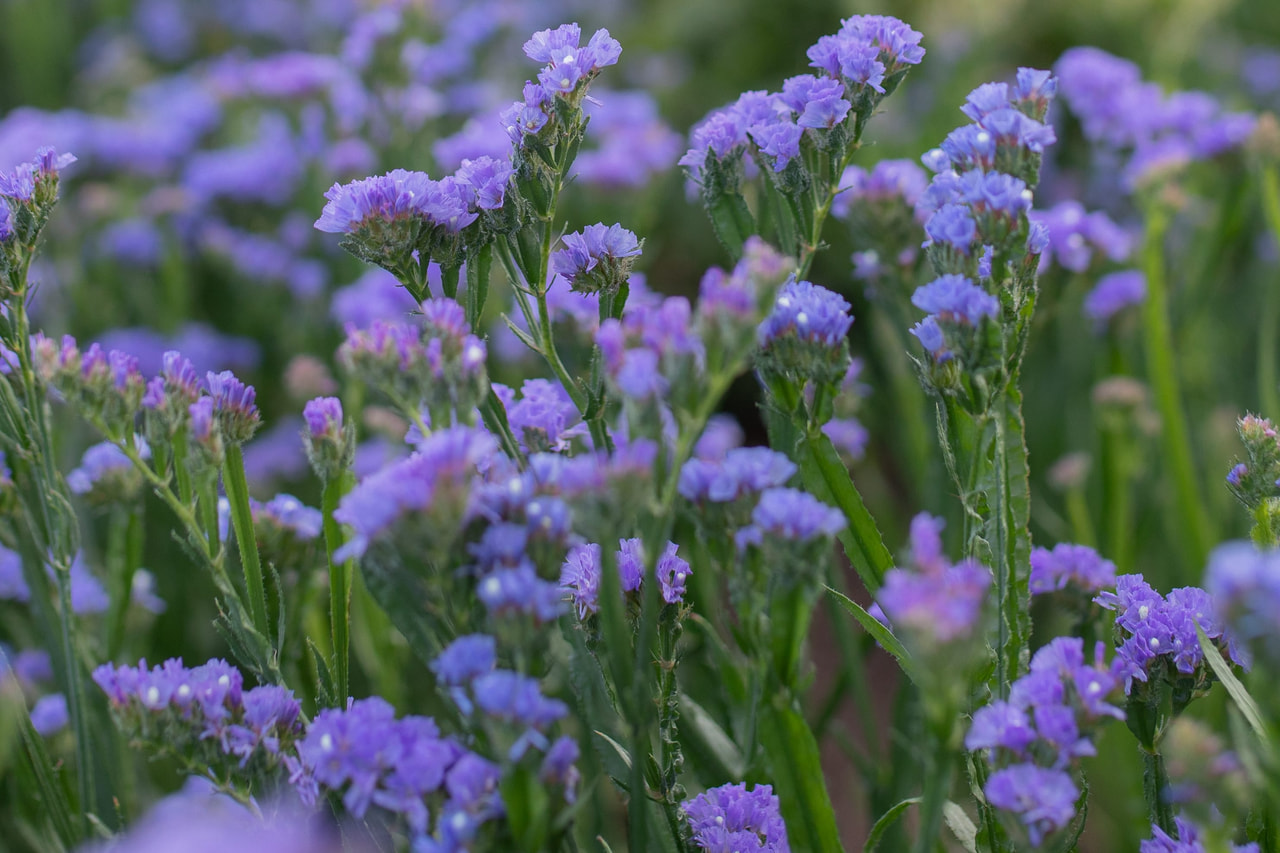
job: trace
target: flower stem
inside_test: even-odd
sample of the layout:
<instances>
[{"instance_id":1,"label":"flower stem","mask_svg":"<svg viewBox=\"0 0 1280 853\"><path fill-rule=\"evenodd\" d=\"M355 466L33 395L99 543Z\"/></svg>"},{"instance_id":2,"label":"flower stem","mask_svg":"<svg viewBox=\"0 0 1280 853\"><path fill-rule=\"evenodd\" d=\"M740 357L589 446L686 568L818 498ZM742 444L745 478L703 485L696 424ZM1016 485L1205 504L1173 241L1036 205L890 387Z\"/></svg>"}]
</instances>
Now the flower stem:
<instances>
[{"instance_id":1,"label":"flower stem","mask_svg":"<svg viewBox=\"0 0 1280 853\"><path fill-rule=\"evenodd\" d=\"M1277 327L1280 323L1280 281L1270 281L1263 288L1259 330L1258 355L1259 404L1265 417L1280 417L1280 389L1277 378ZM1280 176L1275 165L1269 164L1261 170L1261 183L1265 215L1277 245L1280 246Z\"/></svg>"},{"instance_id":2,"label":"flower stem","mask_svg":"<svg viewBox=\"0 0 1280 853\"><path fill-rule=\"evenodd\" d=\"M223 480L231 510L231 514L244 574L249 608L254 629L265 638L273 636L268 623L267 602L259 553L257 545L241 448L238 444L228 443L225 452L223 471Z\"/></svg>"},{"instance_id":3,"label":"flower stem","mask_svg":"<svg viewBox=\"0 0 1280 853\"><path fill-rule=\"evenodd\" d=\"M1144 796L1148 809L1151 824L1157 826L1173 837L1177 837L1172 806L1168 798L1169 780L1163 757L1157 749L1150 751L1142 747L1143 767L1143 784Z\"/></svg>"},{"instance_id":4,"label":"flower stem","mask_svg":"<svg viewBox=\"0 0 1280 853\"><path fill-rule=\"evenodd\" d=\"M323 525L329 575L330 617L333 642L335 687L336 695L331 697L338 708L344 708L349 694L350 604L354 565L350 559L340 563L334 561L334 552L343 544L344 538L340 528L333 516L342 496L350 489L353 479L352 473L348 471L324 484L322 499Z\"/></svg>"},{"instance_id":5,"label":"flower stem","mask_svg":"<svg viewBox=\"0 0 1280 853\"><path fill-rule=\"evenodd\" d=\"M1180 534L1184 541L1186 558L1184 564L1198 572L1205 562L1212 537L1197 480L1187 424L1182 404L1170 324L1164 258L1164 239L1168 225L1168 214L1157 202L1147 209L1147 241L1144 251L1144 269L1146 276L1147 293L1144 309L1144 339L1147 369L1162 423L1161 436L1163 452L1172 477Z\"/></svg>"}]
</instances>

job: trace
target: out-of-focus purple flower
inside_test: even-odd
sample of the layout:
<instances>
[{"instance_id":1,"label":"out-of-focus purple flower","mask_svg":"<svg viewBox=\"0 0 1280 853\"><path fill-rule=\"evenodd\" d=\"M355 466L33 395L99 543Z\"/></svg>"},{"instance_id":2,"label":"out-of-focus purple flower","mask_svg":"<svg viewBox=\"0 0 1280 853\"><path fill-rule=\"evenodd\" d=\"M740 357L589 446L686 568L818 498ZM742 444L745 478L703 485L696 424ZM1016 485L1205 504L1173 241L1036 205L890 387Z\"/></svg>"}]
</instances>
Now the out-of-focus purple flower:
<instances>
[{"instance_id":1,"label":"out-of-focus purple flower","mask_svg":"<svg viewBox=\"0 0 1280 853\"><path fill-rule=\"evenodd\" d=\"M1086 297L1084 303L1084 314L1101 327L1125 308L1143 303L1146 296L1146 287L1145 276L1138 270L1127 270L1108 274L1102 277Z\"/></svg>"},{"instance_id":2,"label":"out-of-focus purple flower","mask_svg":"<svg viewBox=\"0 0 1280 853\"><path fill-rule=\"evenodd\" d=\"M1152 826L1152 839L1140 841L1139 853L1208 853L1200 837L1200 833L1197 827L1184 817L1175 817L1176 838L1169 835L1157 825ZM1240 845L1230 844L1229 853L1259 853L1260 847L1256 842Z\"/></svg>"},{"instance_id":3,"label":"out-of-focus purple flower","mask_svg":"<svg viewBox=\"0 0 1280 853\"><path fill-rule=\"evenodd\" d=\"M697 458L689 460L681 470L678 487L680 495L695 503L712 502L723 503L737 500L745 496L761 493L767 489L783 486L796 471L796 466L784 455L763 447L729 449L721 459L713 461Z\"/></svg>"},{"instance_id":4,"label":"out-of-focus purple flower","mask_svg":"<svg viewBox=\"0 0 1280 853\"><path fill-rule=\"evenodd\" d=\"M477 706L488 715L520 725L529 726L541 731L568 714L568 708L563 702L545 697L542 693L537 680L514 672L503 670L495 670L476 677L471 684Z\"/></svg>"},{"instance_id":5,"label":"out-of-focus purple flower","mask_svg":"<svg viewBox=\"0 0 1280 853\"><path fill-rule=\"evenodd\" d=\"M290 198L303 174L303 163L295 149L295 143L287 121L282 115L274 114L264 117L256 140L247 146L197 152L188 160L182 184L198 201L208 202L221 197L240 202L262 202L278 206Z\"/></svg>"},{"instance_id":6,"label":"out-of-focus purple flower","mask_svg":"<svg viewBox=\"0 0 1280 853\"><path fill-rule=\"evenodd\" d=\"M749 790L745 784L730 784L711 789L681 804L696 847L705 851L740 850L768 851L772 853L786 853L790 851L785 824L780 813L780 804L770 785L758 785Z\"/></svg>"},{"instance_id":7,"label":"out-of-focus purple flower","mask_svg":"<svg viewBox=\"0 0 1280 853\"><path fill-rule=\"evenodd\" d=\"M67 474L67 484L73 493L83 495L89 494L95 486L108 480L118 480L133 471L132 463L126 454L111 442L102 442L87 449L83 455L79 466ZM135 444L141 458L145 460L151 458L151 451L145 440L140 436L135 436Z\"/></svg>"},{"instance_id":8,"label":"out-of-focus purple flower","mask_svg":"<svg viewBox=\"0 0 1280 853\"><path fill-rule=\"evenodd\" d=\"M585 433L585 424L581 423L578 412L567 392L560 384L543 379L530 379L523 383L520 399L507 407L508 419L513 431L526 451L535 452L550 451L554 452L566 449L572 438Z\"/></svg>"},{"instance_id":9,"label":"out-of-focus purple flower","mask_svg":"<svg viewBox=\"0 0 1280 853\"><path fill-rule=\"evenodd\" d=\"M22 572L22 561L20 556L17 552L0 545L0 599L9 600L25 603L30 600L30 591Z\"/></svg>"},{"instance_id":10,"label":"out-of-focus purple flower","mask_svg":"<svg viewBox=\"0 0 1280 853\"><path fill-rule=\"evenodd\" d=\"M1074 272L1085 272L1096 250L1112 261L1124 261L1131 255L1134 240L1128 232L1113 222L1100 210L1088 214L1078 201L1067 200L1047 210L1029 212L1032 223L1039 222L1047 228L1050 252L1044 253L1041 258L1039 271L1043 274L1053 259L1064 268Z\"/></svg>"},{"instance_id":11,"label":"out-of-focus purple flower","mask_svg":"<svg viewBox=\"0 0 1280 853\"><path fill-rule=\"evenodd\" d=\"M339 289L333 295L330 307L330 316L340 325L349 325L362 329L370 327L375 320L392 321L406 319L417 307L412 297L391 273L379 268L372 268L354 283Z\"/></svg>"},{"instance_id":12,"label":"out-of-focus purple flower","mask_svg":"<svg viewBox=\"0 0 1280 853\"><path fill-rule=\"evenodd\" d=\"M741 447L745 438L745 434L736 419L731 414L717 413L709 419L694 449L694 458L709 462L723 460L731 450Z\"/></svg>"},{"instance_id":13,"label":"out-of-focus purple flower","mask_svg":"<svg viewBox=\"0 0 1280 853\"><path fill-rule=\"evenodd\" d=\"M847 524L842 512L821 502L806 492L788 488L769 488L764 491L752 512L752 525L737 532L736 537L740 549L749 544L761 545L767 538L799 543L806 543L825 538L834 538Z\"/></svg>"},{"instance_id":14,"label":"out-of-focus purple flower","mask_svg":"<svg viewBox=\"0 0 1280 853\"><path fill-rule=\"evenodd\" d=\"M832 215L842 218L848 215L852 205L859 202L880 202L899 201L912 208L917 205L928 184L928 179L923 171L913 160L881 160L868 172L861 167L851 166L846 169L840 181L839 191L832 203Z\"/></svg>"},{"instance_id":15,"label":"out-of-focus purple flower","mask_svg":"<svg viewBox=\"0 0 1280 853\"><path fill-rule=\"evenodd\" d=\"M1069 774L1060 770L1049 769L1030 764L1018 764L997 771L990 776L984 789L989 803L997 808L1017 814L1026 826L1032 846L1038 846L1046 836L1063 828L1074 818L1079 791Z\"/></svg>"},{"instance_id":16,"label":"out-of-focus purple flower","mask_svg":"<svg viewBox=\"0 0 1280 853\"><path fill-rule=\"evenodd\" d=\"M441 684L453 687L462 686L479 676L494 669L496 662L496 649L494 637L483 634L474 634L460 637L453 641L432 663L432 668Z\"/></svg>"},{"instance_id":17,"label":"out-of-focus purple flower","mask_svg":"<svg viewBox=\"0 0 1280 853\"><path fill-rule=\"evenodd\" d=\"M1040 594L1064 589L1069 585L1089 593L1096 593L1115 585L1116 566L1088 546L1060 543L1051 550L1043 548L1035 548L1030 555L1031 571L1029 584L1032 594Z\"/></svg>"},{"instance_id":18,"label":"out-of-focus purple flower","mask_svg":"<svg viewBox=\"0 0 1280 853\"><path fill-rule=\"evenodd\" d=\"M318 397L307 402L304 407L303 415L307 430L312 437L335 436L341 434L343 426L343 412L341 401L335 397Z\"/></svg>"},{"instance_id":19,"label":"out-of-focus purple flower","mask_svg":"<svg viewBox=\"0 0 1280 853\"><path fill-rule=\"evenodd\" d=\"M1222 544L1211 552L1205 578L1205 585L1213 600L1216 614L1230 626L1228 640L1232 658L1243 663L1248 663L1248 649L1262 654L1270 661L1280 660L1280 634L1274 618L1275 608L1280 607L1280 558L1274 551L1262 551L1250 542L1239 541Z\"/></svg>"},{"instance_id":20,"label":"out-of-focus purple flower","mask_svg":"<svg viewBox=\"0 0 1280 853\"><path fill-rule=\"evenodd\" d=\"M32 725L39 734L45 737L49 737L66 727L69 721L69 715L65 695L61 693L53 693L41 697L31 708L30 717Z\"/></svg>"},{"instance_id":21,"label":"out-of-focus purple flower","mask_svg":"<svg viewBox=\"0 0 1280 853\"><path fill-rule=\"evenodd\" d=\"M265 503L259 503L251 499L251 508L255 523L267 522L290 531L297 538L303 540L316 539L321 533L323 517L319 510L307 506L291 495L281 493Z\"/></svg>"},{"instance_id":22,"label":"out-of-focus purple flower","mask_svg":"<svg viewBox=\"0 0 1280 853\"><path fill-rule=\"evenodd\" d=\"M598 139L597 147L582 150L575 162L574 171L579 180L604 187L641 187L653 175L670 168L680 151L681 137L660 119L654 98L645 91L609 92L593 89L591 100L584 102L584 111L591 119L587 134L588 139Z\"/></svg>"}]
</instances>

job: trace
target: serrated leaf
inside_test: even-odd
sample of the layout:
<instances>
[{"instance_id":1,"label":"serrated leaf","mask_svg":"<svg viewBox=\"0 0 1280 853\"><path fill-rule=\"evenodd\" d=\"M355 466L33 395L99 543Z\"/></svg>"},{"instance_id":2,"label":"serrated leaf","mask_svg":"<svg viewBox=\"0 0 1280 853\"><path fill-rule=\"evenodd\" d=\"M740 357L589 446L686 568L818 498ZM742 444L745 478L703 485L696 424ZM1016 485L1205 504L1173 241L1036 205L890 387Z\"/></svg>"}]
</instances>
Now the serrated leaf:
<instances>
[{"instance_id":1,"label":"serrated leaf","mask_svg":"<svg viewBox=\"0 0 1280 853\"><path fill-rule=\"evenodd\" d=\"M1206 659L1215 675L1222 683L1238 709L1255 734L1264 745L1268 743L1266 726L1259 708L1244 686L1235 675L1215 645L1209 639L1202 628L1197 623L1196 628L1198 640Z\"/></svg>"},{"instance_id":2,"label":"serrated leaf","mask_svg":"<svg viewBox=\"0 0 1280 853\"><path fill-rule=\"evenodd\" d=\"M911 806L921 802L921 797L912 797L900 801L885 812L874 824L863 847L864 853L871 853L877 849L884 834L893 824L897 822L905 811Z\"/></svg>"},{"instance_id":3,"label":"serrated leaf","mask_svg":"<svg viewBox=\"0 0 1280 853\"><path fill-rule=\"evenodd\" d=\"M884 649L896 659L904 672L912 681L916 681L914 664L909 653L895 635L888 628L855 602L838 591L828 586L826 590Z\"/></svg>"}]
</instances>

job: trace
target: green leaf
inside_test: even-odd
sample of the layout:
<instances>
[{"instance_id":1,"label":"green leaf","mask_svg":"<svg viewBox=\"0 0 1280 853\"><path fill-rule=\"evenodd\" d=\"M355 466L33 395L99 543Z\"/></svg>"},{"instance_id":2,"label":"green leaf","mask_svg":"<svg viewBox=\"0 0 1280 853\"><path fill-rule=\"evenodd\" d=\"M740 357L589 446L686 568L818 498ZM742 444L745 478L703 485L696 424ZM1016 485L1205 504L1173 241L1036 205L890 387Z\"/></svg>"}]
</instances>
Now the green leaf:
<instances>
[{"instance_id":1,"label":"green leaf","mask_svg":"<svg viewBox=\"0 0 1280 853\"><path fill-rule=\"evenodd\" d=\"M339 704L339 695L330 668L325 659L324 655L309 636L306 641L308 650L313 662L317 678L318 694L316 698L319 706L324 708L337 707L345 708L345 698L341 699Z\"/></svg>"},{"instance_id":2,"label":"green leaf","mask_svg":"<svg viewBox=\"0 0 1280 853\"><path fill-rule=\"evenodd\" d=\"M839 536L845 552L861 578L868 591L874 593L881 586L885 574L895 563L885 544L874 519L869 512L849 474L848 469L826 436L820 433L816 437L802 440L797 459L805 488L820 500L833 504L843 512L849 525Z\"/></svg>"},{"instance_id":3,"label":"green leaf","mask_svg":"<svg viewBox=\"0 0 1280 853\"><path fill-rule=\"evenodd\" d=\"M804 719L793 707L781 703L780 699L763 707L759 724L759 735L764 748L766 764L781 805L782 814L787 826L789 840L793 849L833 853L843 851L830 798L826 788L818 745Z\"/></svg>"},{"instance_id":4,"label":"green leaf","mask_svg":"<svg viewBox=\"0 0 1280 853\"><path fill-rule=\"evenodd\" d=\"M391 548L376 543L362 558L360 564L366 587L374 600L387 615L395 628L404 636L415 655L428 666L442 650L421 602L429 600L425 582L405 566L400 556Z\"/></svg>"},{"instance_id":5,"label":"green leaf","mask_svg":"<svg viewBox=\"0 0 1280 853\"><path fill-rule=\"evenodd\" d=\"M828 586L826 590L883 648L895 658L904 672L912 681L916 681L914 662L900 640L884 625L858 604L838 591Z\"/></svg>"},{"instance_id":6,"label":"green leaf","mask_svg":"<svg viewBox=\"0 0 1280 853\"><path fill-rule=\"evenodd\" d=\"M622 791L629 791L630 785L629 780L632 768L632 760L630 754L625 747L608 735L600 731L595 731L594 734L612 748L612 752L608 749L597 749L607 772Z\"/></svg>"},{"instance_id":7,"label":"green leaf","mask_svg":"<svg viewBox=\"0 0 1280 853\"><path fill-rule=\"evenodd\" d=\"M525 766L517 766L504 776L500 784L500 789L509 827L519 850L529 853L538 853L545 847L549 830L549 795L545 786L540 784L532 770Z\"/></svg>"},{"instance_id":8,"label":"green leaf","mask_svg":"<svg viewBox=\"0 0 1280 853\"><path fill-rule=\"evenodd\" d=\"M1264 745L1268 743L1266 726L1262 715L1256 703L1236 676L1215 645L1207 636L1201 627L1197 623L1196 630L1200 646L1215 676L1221 681L1247 723Z\"/></svg>"},{"instance_id":9,"label":"green leaf","mask_svg":"<svg viewBox=\"0 0 1280 853\"><path fill-rule=\"evenodd\" d=\"M681 724L680 733L688 748L698 756L697 766L706 768L710 774L723 779L741 779L745 773L745 758L733 740L708 712L687 694L682 693L680 697Z\"/></svg>"},{"instance_id":10,"label":"green leaf","mask_svg":"<svg viewBox=\"0 0 1280 853\"><path fill-rule=\"evenodd\" d=\"M864 853L871 853L877 849L884 834L901 816L910 806L921 802L921 797L912 797L901 801L893 806L880 817L873 826L869 834L863 849Z\"/></svg>"},{"instance_id":11,"label":"green leaf","mask_svg":"<svg viewBox=\"0 0 1280 853\"><path fill-rule=\"evenodd\" d=\"M976 838L977 840L978 829L964 809L953 801L947 801L943 808L943 815L944 821L966 853L977 853Z\"/></svg>"}]
</instances>

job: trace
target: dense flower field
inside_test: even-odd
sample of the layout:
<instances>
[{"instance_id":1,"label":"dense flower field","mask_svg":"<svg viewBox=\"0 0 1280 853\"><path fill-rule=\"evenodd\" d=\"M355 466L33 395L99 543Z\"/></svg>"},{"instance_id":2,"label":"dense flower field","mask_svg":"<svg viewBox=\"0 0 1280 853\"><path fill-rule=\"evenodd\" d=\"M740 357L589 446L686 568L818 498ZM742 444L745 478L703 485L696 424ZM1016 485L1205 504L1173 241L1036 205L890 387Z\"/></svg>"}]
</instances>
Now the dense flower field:
<instances>
[{"instance_id":1,"label":"dense flower field","mask_svg":"<svg viewBox=\"0 0 1280 853\"><path fill-rule=\"evenodd\" d=\"M648 44L646 11L559 3L142 0L101 16L76 53L75 107L54 99L59 62L36 63L0 116L0 834L5 848L39 851L664 851L1139 851L1143 853L1280 853L1280 434L1280 151L1280 52L1251 49L1217 94L1162 85L1142 65L1094 46L1067 44L1036 67L1010 62L970 78L954 33L883 15L830 16L814 41L781 45L780 74L697 118L667 119L661 104L694 87L696 72ZM0 62L24 62L30 45L71 36L25 2L0 7Z\"/></svg>"}]
</instances>

